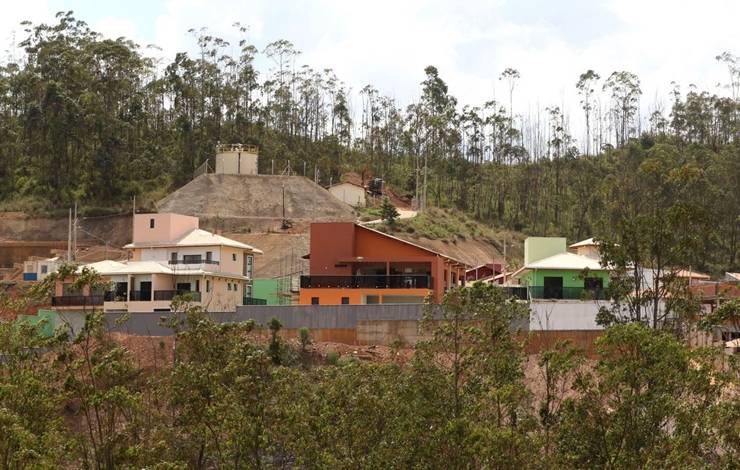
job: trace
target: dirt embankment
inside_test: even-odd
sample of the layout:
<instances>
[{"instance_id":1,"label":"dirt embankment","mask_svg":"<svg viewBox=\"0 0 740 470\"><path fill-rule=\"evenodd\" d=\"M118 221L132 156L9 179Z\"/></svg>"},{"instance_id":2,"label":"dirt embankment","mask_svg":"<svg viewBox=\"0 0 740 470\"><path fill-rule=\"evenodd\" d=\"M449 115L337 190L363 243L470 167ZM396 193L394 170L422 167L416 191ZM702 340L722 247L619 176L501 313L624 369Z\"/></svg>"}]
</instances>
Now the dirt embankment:
<instances>
[{"instance_id":1,"label":"dirt embankment","mask_svg":"<svg viewBox=\"0 0 740 470\"><path fill-rule=\"evenodd\" d=\"M322 187L304 177L297 176L203 174L172 193L157 204L159 212L171 212L201 217L201 226L214 228L224 233L270 232L282 230L283 217L292 223L294 231L305 231L311 222L328 221L354 221L356 217L352 207L338 200Z\"/></svg>"}]
</instances>

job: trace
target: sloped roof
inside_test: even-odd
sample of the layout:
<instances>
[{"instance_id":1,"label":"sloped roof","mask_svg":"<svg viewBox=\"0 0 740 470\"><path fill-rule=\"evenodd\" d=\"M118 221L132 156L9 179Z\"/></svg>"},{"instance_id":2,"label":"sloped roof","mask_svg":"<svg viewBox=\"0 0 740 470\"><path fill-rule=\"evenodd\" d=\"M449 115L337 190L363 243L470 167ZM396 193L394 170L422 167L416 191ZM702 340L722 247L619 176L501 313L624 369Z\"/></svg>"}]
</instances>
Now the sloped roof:
<instances>
[{"instance_id":1,"label":"sloped roof","mask_svg":"<svg viewBox=\"0 0 740 470\"><path fill-rule=\"evenodd\" d=\"M239 249L250 250L257 254L262 254L262 251L254 247L202 229L194 229L183 236L176 240L169 242L154 242L150 243L146 242L130 243L124 246L124 248L164 247L208 246L226 246Z\"/></svg>"},{"instance_id":2,"label":"sloped roof","mask_svg":"<svg viewBox=\"0 0 740 470\"><path fill-rule=\"evenodd\" d=\"M356 223L355 226L359 228L367 230L378 234L398 241L425 251L439 256L447 259L463 266L467 267L469 265L462 261L445 254L428 248L423 246L400 238Z\"/></svg>"},{"instance_id":3,"label":"sloped roof","mask_svg":"<svg viewBox=\"0 0 740 470\"><path fill-rule=\"evenodd\" d=\"M96 262L83 265L80 267L87 267L93 269L101 274L105 273L119 269L124 266L124 263L119 262L111 260L104 260L102 261Z\"/></svg>"},{"instance_id":4,"label":"sloped roof","mask_svg":"<svg viewBox=\"0 0 740 470\"><path fill-rule=\"evenodd\" d=\"M180 275L204 275L242 279L247 279L246 277L238 274L213 271L207 271L200 268L190 269L186 267L178 266L173 267L156 261L134 261L120 262L109 260L84 265L93 269L102 275L107 276L137 274L157 274Z\"/></svg>"},{"instance_id":5,"label":"sloped roof","mask_svg":"<svg viewBox=\"0 0 740 470\"><path fill-rule=\"evenodd\" d=\"M682 278L699 279L705 279L707 280L711 278L708 274L697 272L689 270L679 270L674 273L676 277Z\"/></svg>"},{"instance_id":6,"label":"sloped roof","mask_svg":"<svg viewBox=\"0 0 740 470\"><path fill-rule=\"evenodd\" d=\"M93 269L102 275L142 274L173 274L172 270L167 266L154 261L138 261L120 262L108 260L89 264L85 266Z\"/></svg>"},{"instance_id":7,"label":"sloped roof","mask_svg":"<svg viewBox=\"0 0 740 470\"><path fill-rule=\"evenodd\" d=\"M586 269L593 270L607 270L602 266L598 260L588 257L567 252L548 257L526 265L524 269L552 269L575 270L582 270Z\"/></svg>"},{"instance_id":8,"label":"sloped roof","mask_svg":"<svg viewBox=\"0 0 740 470\"><path fill-rule=\"evenodd\" d=\"M576 248L586 246L598 246L599 244L600 243L594 241L594 238L588 238L588 239L577 242L573 244L569 245L569 248Z\"/></svg>"},{"instance_id":9,"label":"sloped roof","mask_svg":"<svg viewBox=\"0 0 740 470\"><path fill-rule=\"evenodd\" d=\"M740 273L725 272L725 280L728 281L740 281Z\"/></svg>"}]
</instances>

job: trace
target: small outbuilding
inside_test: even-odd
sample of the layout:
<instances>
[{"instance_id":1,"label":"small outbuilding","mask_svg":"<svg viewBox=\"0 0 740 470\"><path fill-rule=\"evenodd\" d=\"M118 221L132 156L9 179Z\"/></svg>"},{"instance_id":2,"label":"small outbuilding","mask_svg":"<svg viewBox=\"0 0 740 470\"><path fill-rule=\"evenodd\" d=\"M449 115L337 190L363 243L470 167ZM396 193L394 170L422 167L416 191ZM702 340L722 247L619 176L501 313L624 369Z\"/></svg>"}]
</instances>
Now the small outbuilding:
<instances>
[{"instance_id":1,"label":"small outbuilding","mask_svg":"<svg viewBox=\"0 0 740 470\"><path fill-rule=\"evenodd\" d=\"M329 187L328 190L334 197L354 207L366 207L366 191L364 187L355 183L346 181L341 183L336 184Z\"/></svg>"}]
</instances>

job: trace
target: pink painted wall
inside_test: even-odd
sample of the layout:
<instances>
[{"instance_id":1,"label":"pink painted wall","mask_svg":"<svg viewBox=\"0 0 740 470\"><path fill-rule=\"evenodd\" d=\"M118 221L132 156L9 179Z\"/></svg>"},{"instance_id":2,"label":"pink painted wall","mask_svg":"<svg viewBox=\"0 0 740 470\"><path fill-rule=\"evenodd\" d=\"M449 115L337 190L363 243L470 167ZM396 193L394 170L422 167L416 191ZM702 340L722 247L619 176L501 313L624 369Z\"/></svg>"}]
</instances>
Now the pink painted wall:
<instances>
[{"instance_id":1,"label":"pink painted wall","mask_svg":"<svg viewBox=\"0 0 740 470\"><path fill-rule=\"evenodd\" d=\"M199 227L199 219L195 217L177 214L165 213L161 214L137 214L134 216L133 233L133 243L147 243L152 242L156 243L172 241ZM154 228L151 228L151 220L154 219Z\"/></svg>"}]
</instances>

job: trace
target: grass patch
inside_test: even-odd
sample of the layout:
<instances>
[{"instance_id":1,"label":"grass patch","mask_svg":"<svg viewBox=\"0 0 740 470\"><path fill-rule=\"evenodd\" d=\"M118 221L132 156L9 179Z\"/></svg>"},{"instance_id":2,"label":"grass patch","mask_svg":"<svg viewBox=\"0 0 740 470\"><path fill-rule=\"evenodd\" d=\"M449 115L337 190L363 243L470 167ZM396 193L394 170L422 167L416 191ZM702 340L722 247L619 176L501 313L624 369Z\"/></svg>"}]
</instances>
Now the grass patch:
<instances>
[{"instance_id":1,"label":"grass patch","mask_svg":"<svg viewBox=\"0 0 740 470\"><path fill-rule=\"evenodd\" d=\"M412 218L398 220L394 227L383 226L382 230L391 233L404 233L426 238L451 242L457 239L478 238L493 238L495 234L492 228L486 226L460 212L436 208L431 208Z\"/></svg>"}]
</instances>

